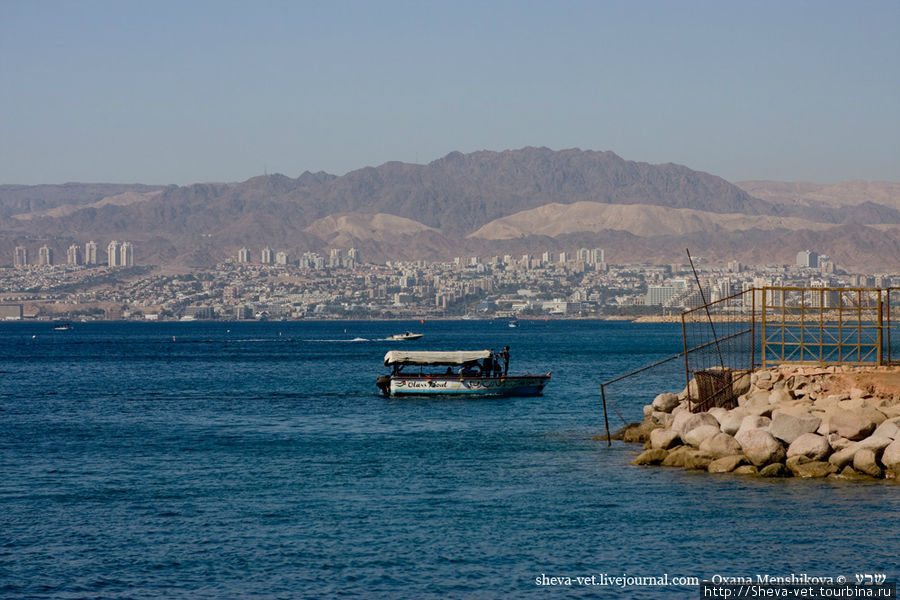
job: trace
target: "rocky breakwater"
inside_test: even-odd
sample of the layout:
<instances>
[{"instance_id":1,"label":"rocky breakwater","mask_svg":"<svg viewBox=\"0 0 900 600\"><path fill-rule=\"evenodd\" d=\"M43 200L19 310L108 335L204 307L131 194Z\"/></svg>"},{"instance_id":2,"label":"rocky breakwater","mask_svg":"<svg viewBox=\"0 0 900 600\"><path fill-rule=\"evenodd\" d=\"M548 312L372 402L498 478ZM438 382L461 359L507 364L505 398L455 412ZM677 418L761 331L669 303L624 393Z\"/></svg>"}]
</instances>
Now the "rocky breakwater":
<instances>
[{"instance_id":1,"label":"rocky breakwater","mask_svg":"<svg viewBox=\"0 0 900 600\"><path fill-rule=\"evenodd\" d=\"M658 395L644 410L644 421L625 428L621 439L627 442L644 443L644 450L632 463L638 465L658 465L720 473L734 473L767 477L837 477L851 479L900 479L900 369L885 367L838 367L818 368L781 367L752 372L733 372L733 384L738 406L731 409L713 408L706 412L691 412L687 388L678 394L666 393Z\"/></svg>"}]
</instances>

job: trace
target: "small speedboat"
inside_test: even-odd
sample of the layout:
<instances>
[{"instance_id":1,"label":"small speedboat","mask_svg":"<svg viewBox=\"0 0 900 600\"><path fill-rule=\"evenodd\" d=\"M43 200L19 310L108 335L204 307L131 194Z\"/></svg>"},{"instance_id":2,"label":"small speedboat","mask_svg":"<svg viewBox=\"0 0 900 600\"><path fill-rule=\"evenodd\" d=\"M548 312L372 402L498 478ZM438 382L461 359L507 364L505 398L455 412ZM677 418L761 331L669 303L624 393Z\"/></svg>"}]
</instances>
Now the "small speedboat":
<instances>
[{"instance_id":1,"label":"small speedboat","mask_svg":"<svg viewBox=\"0 0 900 600\"><path fill-rule=\"evenodd\" d=\"M508 323L508 327L512 328L516 328L520 326L519 325L517 321L511 321Z\"/></svg>"},{"instance_id":2,"label":"small speedboat","mask_svg":"<svg viewBox=\"0 0 900 600\"><path fill-rule=\"evenodd\" d=\"M425 334L418 333L414 333L407 331L401 334L395 334L388 337L388 339L393 341L414 340L421 338Z\"/></svg>"},{"instance_id":3,"label":"small speedboat","mask_svg":"<svg viewBox=\"0 0 900 600\"><path fill-rule=\"evenodd\" d=\"M56 324L53 328L54 331L67 331L72 329L72 325L69 323L58 323L60 324Z\"/></svg>"}]
</instances>

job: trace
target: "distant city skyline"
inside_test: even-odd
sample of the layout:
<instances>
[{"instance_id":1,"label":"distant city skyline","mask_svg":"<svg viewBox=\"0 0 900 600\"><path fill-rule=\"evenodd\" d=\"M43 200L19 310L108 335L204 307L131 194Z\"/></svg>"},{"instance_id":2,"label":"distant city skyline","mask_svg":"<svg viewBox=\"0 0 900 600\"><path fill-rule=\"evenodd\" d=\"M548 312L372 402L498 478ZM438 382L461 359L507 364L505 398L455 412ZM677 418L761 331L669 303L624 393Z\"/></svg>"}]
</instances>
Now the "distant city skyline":
<instances>
[{"instance_id":1,"label":"distant city skyline","mask_svg":"<svg viewBox=\"0 0 900 600\"><path fill-rule=\"evenodd\" d=\"M82 2L0 2L0 73L5 87L0 99L0 184L52 184L72 181L171 184L244 180L267 172L296 177L306 170L337 174L392 161L427 163L453 151L502 150L533 146L610 150L631 161L679 164L735 181L759 179L829 183L854 179L900 181L900 64L900 4L894 1L721 3L709 0L624 2L459 2L446 5L392 1L382 3L242 2Z\"/></svg>"}]
</instances>

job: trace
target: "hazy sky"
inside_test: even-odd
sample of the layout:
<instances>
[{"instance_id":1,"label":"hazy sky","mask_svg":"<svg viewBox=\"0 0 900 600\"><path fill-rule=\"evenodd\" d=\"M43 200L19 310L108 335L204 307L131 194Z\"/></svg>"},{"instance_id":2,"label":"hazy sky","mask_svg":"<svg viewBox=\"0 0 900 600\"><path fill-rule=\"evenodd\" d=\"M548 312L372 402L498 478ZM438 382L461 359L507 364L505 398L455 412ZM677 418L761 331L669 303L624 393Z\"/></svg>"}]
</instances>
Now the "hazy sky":
<instances>
[{"instance_id":1,"label":"hazy sky","mask_svg":"<svg viewBox=\"0 0 900 600\"><path fill-rule=\"evenodd\" d=\"M158 184L241 180L269 171L296 177L305 170L339 173L392 160L427 163L452 151L500 150L530 146L610 150L629 160L678 163L735 181L754 179L827 182L855 179L900 181L900 1L845 1L549 1L288 1L0 0L0 183L135 182Z\"/></svg>"}]
</instances>

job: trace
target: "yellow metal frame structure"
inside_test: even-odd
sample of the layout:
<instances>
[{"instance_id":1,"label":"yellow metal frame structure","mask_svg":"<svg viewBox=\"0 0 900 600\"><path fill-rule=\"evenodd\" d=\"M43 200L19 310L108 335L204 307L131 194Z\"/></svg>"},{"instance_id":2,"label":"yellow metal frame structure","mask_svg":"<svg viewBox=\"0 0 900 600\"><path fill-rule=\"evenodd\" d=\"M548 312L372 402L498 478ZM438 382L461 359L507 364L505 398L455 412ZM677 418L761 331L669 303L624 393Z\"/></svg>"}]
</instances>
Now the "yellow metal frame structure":
<instances>
[{"instance_id":1,"label":"yellow metal frame structure","mask_svg":"<svg viewBox=\"0 0 900 600\"><path fill-rule=\"evenodd\" d=\"M885 330L890 335L890 309L891 289L865 288L799 287L766 287L760 289L761 367L783 364L818 365L881 365L890 362L890 350L887 357L883 355Z\"/></svg>"}]
</instances>

